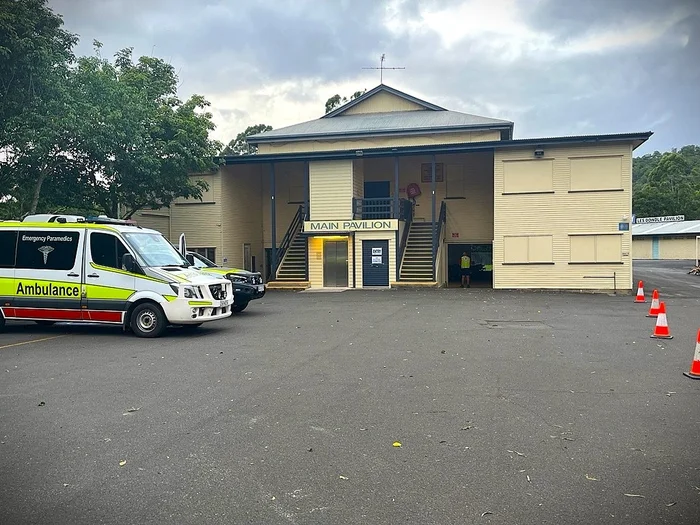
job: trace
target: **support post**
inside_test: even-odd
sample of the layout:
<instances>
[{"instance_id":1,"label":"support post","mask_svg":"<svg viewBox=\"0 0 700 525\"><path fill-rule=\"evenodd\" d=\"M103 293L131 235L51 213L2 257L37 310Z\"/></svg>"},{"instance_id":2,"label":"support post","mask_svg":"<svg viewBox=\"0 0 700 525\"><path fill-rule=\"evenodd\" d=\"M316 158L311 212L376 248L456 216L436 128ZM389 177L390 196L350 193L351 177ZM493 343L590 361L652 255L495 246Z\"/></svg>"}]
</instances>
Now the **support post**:
<instances>
[{"instance_id":1,"label":"support post","mask_svg":"<svg viewBox=\"0 0 700 525\"><path fill-rule=\"evenodd\" d=\"M397 155L394 159L394 209L393 218L400 219L399 194L399 158Z\"/></svg>"},{"instance_id":2,"label":"support post","mask_svg":"<svg viewBox=\"0 0 700 525\"><path fill-rule=\"evenodd\" d=\"M310 203L309 180L309 162L305 160L304 165L304 173L303 177L304 191L304 209L303 220L309 220L310 216Z\"/></svg>"},{"instance_id":3,"label":"support post","mask_svg":"<svg viewBox=\"0 0 700 525\"><path fill-rule=\"evenodd\" d=\"M271 274L268 278L268 280L276 280L277 260L276 231L276 203L275 199L276 195L276 185L274 163L270 163L270 180L271 202Z\"/></svg>"},{"instance_id":4,"label":"support post","mask_svg":"<svg viewBox=\"0 0 700 525\"><path fill-rule=\"evenodd\" d=\"M432 215L432 257L433 279L436 277L435 255L436 251L436 238L435 234L436 228L436 158L433 153L431 160L431 183L432 203L431 201L432 209L431 211Z\"/></svg>"}]
</instances>

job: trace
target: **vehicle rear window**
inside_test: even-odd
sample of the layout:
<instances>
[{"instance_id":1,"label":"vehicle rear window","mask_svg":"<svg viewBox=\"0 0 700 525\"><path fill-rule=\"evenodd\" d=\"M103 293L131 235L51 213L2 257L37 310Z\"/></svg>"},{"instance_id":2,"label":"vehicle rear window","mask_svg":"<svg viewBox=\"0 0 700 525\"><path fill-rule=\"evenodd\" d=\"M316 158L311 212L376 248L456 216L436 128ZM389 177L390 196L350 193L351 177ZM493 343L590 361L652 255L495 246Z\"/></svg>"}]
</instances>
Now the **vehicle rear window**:
<instances>
[{"instance_id":1,"label":"vehicle rear window","mask_svg":"<svg viewBox=\"0 0 700 525\"><path fill-rule=\"evenodd\" d=\"M74 267L79 239L79 232L71 231L52 230L48 231L21 231L18 236L16 268L29 269L68 270Z\"/></svg>"},{"instance_id":2,"label":"vehicle rear window","mask_svg":"<svg viewBox=\"0 0 700 525\"><path fill-rule=\"evenodd\" d=\"M14 267L15 263L17 236L17 231L0 230L0 267L5 268Z\"/></svg>"}]
</instances>

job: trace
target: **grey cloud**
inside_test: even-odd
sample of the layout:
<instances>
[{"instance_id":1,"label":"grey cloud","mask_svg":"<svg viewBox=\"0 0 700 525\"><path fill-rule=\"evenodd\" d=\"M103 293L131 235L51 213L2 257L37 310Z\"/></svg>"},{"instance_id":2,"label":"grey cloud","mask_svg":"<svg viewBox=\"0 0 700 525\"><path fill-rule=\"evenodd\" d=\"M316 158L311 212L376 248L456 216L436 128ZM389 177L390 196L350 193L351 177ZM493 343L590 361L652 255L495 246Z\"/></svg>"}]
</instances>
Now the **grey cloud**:
<instances>
[{"instance_id":1,"label":"grey cloud","mask_svg":"<svg viewBox=\"0 0 700 525\"><path fill-rule=\"evenodd\" d=\"M246 88L257 94L254 104L267 105L259 87L280 82L298 83L299 87L287 96L301 102L316 100L318 89L330 82L357 83L357 89L372 88L379 82L379 73L361 68L377 65L380 53L387 53L387 66L406 66L406 71L385 71L384 82L406 91L423 93L428 99L448 108L515 121L517 137L646 130L654 124L655 135L645 148L662 150L690 143L700 143L700 99L694 92L700 81L700 14L692 14L700 5L696 0L661 2L653 0L543 0L535 4L522 0L521 5L528 27L559 39L561 43L609 28L658 20L674 9L685 9L689 15L650 45L604 50L598 53L559 57L545 52L524 52L519 60L504 62L497 49L485 53L478 38L468 37L448 50L443 49L438 31L396 36L383 27L385 3L375 0L238 2L211 0L194 3L184 0L155 0L136 2L121 0L84 1L53 0L52 5L64 15L67 27L83 36L80 52L89 53L93 37L105 42L104 54L132 45L136 54L154 54L172 62L180 73L183 95L195 92L211 97ZM398 18L416 17L421 10L458 5L460 0L403 0ZM229 113L216 109L225 122L243 121L254 108L240 108Z\"/></svg>"}]
</instances>

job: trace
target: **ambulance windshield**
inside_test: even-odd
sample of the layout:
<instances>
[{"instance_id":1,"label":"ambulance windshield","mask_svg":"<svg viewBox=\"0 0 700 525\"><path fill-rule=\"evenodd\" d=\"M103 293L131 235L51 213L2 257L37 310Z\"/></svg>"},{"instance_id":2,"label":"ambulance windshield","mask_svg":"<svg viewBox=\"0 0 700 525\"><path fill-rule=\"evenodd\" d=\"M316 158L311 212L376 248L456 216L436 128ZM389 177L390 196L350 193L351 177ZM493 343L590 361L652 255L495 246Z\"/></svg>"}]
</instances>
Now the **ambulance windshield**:
<instances>
[{"instance_id":1,"label":"ambulance windshield","mask_svg":"<svg viewBox=\"0 0 700 525\"><path fill-rule=\"evenodd\" d=\"M147 267L170 266L186 267L191 266L170 243L161 234L143 233L122 233L127 241Z\"/></svg>"}]
</instances>

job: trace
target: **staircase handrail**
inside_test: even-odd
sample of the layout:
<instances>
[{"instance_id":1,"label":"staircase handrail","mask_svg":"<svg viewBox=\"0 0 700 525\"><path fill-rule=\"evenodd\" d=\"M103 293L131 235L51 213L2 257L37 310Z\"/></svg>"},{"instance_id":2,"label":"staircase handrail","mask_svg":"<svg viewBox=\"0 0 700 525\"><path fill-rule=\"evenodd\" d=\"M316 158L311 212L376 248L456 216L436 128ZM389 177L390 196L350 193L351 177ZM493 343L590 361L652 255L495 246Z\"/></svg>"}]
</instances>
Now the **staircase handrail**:
<instances>
[{"instance_id":1,"label":"staircase handrail","mask_svg":"<svg viewBox=\"0 0 700 525\"><path fill-rule=\"evenodd\" d=\"M298 209L287 230L277 250L277 259L275 262L275 268L273 268L272 275L276 276L277 272L294 237L301 227L303 223L303 205L299 205Z\"/></svg>"},{"instance_id":2,"label":"staircase handrail","mask_svg":"<svg viewBox=\"0 0 700 525\"><path fill-rule=\"evenodd\" d=\"M407 243L409 233L413 219L413 203L406 199L401 199L399 207L400 209L400 220L403 220L405 224L399 246L398 258L399 264L399 269L401 268L403 261L403 256Z\"/></svg>"},{"instance_id":3,"label":"staircase handrail","mask_svg":"<svg viewBox=\"0 0 700 525\"><path fill-rule=\"evenodd\" d=\"M439 248L440 240L442 236L444 226L446 222L446 205L445 201L442 201L440 209L439 217L435 229L433 233L433 252L432 256L433 262L433 278L436 279L437 278L436 271L436 265L437 255Z\"/></svg>"}]
</instances>

